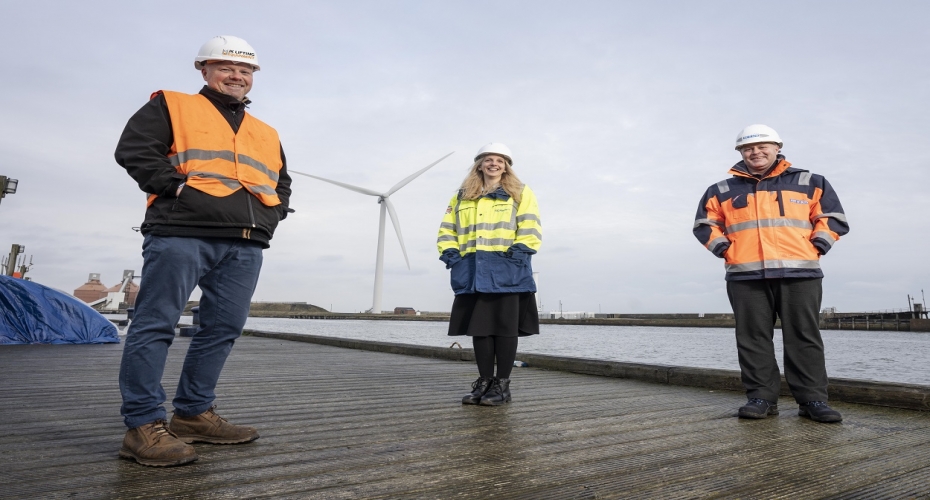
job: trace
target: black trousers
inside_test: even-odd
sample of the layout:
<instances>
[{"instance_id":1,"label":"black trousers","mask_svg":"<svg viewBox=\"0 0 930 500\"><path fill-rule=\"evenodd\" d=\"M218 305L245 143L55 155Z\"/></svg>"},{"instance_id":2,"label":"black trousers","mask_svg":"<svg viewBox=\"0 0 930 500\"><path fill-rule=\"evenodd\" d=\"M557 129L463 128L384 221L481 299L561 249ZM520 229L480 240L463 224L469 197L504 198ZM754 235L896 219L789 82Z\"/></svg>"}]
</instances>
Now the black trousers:
<instances>
[{"instance_id":1,"label":"black trousers","mask_svg":"<svg viewBox=\"0 0 930 500\"><path fill-rule=\"evenodd\" d=\"M823 343L819 328L819 315L822 297L822 278L803 279L798 278L727 281L727 291L736 321L736 337L741 377L748 398L759 398L774 402L779 398L781 377L775 356L773 337L776 318L781 319L784 348L784 364L785 378L796 401L801 404L813 401L827 401L828 378L826 373Z\"/></svg>"}]
</instances>

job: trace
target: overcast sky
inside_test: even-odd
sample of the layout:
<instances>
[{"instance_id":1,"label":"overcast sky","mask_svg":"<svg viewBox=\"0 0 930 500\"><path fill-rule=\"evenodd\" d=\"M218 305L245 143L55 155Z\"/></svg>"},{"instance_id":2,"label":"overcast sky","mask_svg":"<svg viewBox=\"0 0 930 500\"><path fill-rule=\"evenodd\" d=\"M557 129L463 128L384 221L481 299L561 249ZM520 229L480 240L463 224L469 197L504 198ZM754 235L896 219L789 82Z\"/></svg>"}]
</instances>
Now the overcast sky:
<instances>
[{"instance_id":1,"label":"overcast sky","mask_svg":"<svg viewBox=\"0 0 930 500\"><path fill-rule=\"evenodd\" d=\"M131 230L142 222L146 197L112 157L125 121L159 88L195 93L204 84L192 61L202 43L218 33L243 37L255 48L263 69L255 75L250 112L279 130L290 168L381 191L452 150L457 152L391 197L400 220L412 269L408 271L390 225L386 239L383 309L405 306L434 311L449 310L453 296L434 242L442 214L481 145L498 140L513 149L516 172L538 195L544 230L543 247L532 263L539 274L539 295L546 310L618 312L728 312L723 265L691 236L695 208L706 187L722 179L740 156L732 149L737 132L748 123L764 123L778 130L785 142L784 153L794 165L826 176L838 192L852 229L824 259L824 306L846 311L907 309L907 295L930 291L930 266L927 262L930 164L930 44L926 35L930 4L923 2L783 2L764 4L740 2L344 1L190 2L4 2L0 26L4 71L0 88L0 174L19 179L19 191L0 202L0 253L19 243L34 257L34 281L71 292L97 271L107 286L117 283L124 269L142 270L141 235ZM294 175L291 216L280 225L268 251L254 300L307 302L345 313L371 308L379 207L374 198Z\"/></svg>"}]
</instances>

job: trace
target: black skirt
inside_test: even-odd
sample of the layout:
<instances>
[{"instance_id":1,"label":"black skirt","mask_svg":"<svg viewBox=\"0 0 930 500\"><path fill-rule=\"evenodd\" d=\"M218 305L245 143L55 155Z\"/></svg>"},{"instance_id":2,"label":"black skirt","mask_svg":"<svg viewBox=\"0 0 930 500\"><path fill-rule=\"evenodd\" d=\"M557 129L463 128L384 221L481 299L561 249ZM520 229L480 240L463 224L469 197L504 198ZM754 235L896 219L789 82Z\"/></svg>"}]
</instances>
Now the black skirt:
<instances>
[{"instance_id":1,"label":"black skirt","mask_svg":"<svg viewBox=\"0 0 930 500\"><path fill-rule=\"evenodd\" d=\"M448 335L519 337L539 334L539 321L534 292L522 293L477 293L456 295L451 312Z\"/></svg>"}]
</instances>

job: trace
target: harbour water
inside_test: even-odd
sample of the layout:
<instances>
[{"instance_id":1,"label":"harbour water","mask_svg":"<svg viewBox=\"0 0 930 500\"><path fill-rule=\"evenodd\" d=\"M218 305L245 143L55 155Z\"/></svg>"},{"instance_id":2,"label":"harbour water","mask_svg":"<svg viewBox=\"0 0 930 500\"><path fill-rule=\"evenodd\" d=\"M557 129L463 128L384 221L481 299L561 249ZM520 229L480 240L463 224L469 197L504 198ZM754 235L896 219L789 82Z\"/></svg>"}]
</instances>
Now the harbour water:
<instances>
[{"instance_id":1,"label":"harbour water","mask_svg":"<svg viewBox=\"0 0 930 500\"><path fill-rule=\"evenodd\" d=\"M613 326L548 325L541 325L541 335L520 339L519 352L524 352L617 361L738 370L735 341L732 329ZM823 334L828 372L831 377L930 385L930 333L879 331L824 330ZM443 322L285 319L277 318L248 318L247 329L421 345L449 347L454 341L470 348L470 339L466 337L450 337L446 335L447 324ZM776 358L782 363L781 330L775 330ZM190 322L190 316L181 319Z\"/></svg>"}]
</instances>

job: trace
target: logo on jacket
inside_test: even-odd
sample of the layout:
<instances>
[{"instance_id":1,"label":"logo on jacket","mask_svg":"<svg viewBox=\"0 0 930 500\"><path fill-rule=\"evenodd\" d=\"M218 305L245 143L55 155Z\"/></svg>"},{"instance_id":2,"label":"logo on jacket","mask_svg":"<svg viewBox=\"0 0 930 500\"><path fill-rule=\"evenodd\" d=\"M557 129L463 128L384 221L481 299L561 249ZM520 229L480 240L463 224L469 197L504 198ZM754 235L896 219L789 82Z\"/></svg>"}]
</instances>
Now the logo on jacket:
<instances>
[{"instance_id":1,"label":"logo on jacket","mask_svg":"<svg viewBox=\"0 0 930 500\"><path fill-rule=\"evenodd\" d=\"M809 204L809 201L807 200L800 200L794 199L790 199L789 198L790 202L798 204Z\"/></svg>"},{"instance_id":2,"label":"logo on jacket","mask_svg":"<svg viewBox=\"0 0 930 500\"><path fill-rule=\"evenodd\" d=\"M445 212L446 214L450 214L453 210L453 208L452 206L448 206Z\"/></svg>"}]
</instances>

